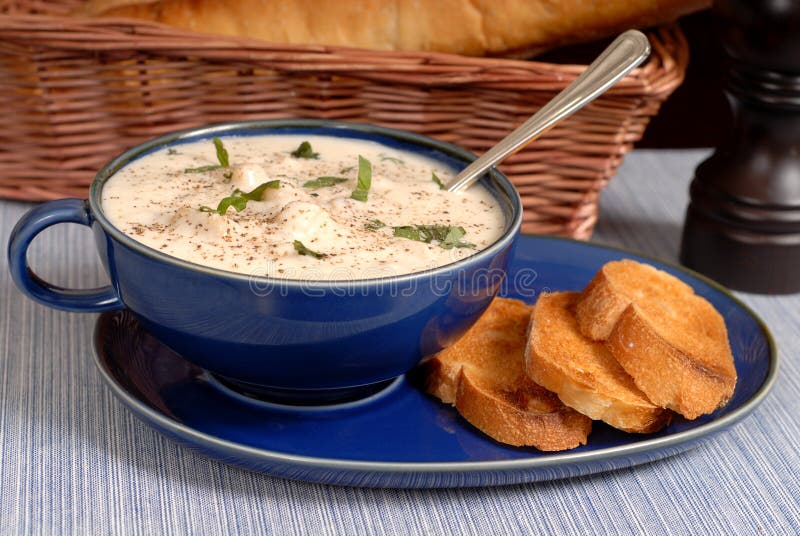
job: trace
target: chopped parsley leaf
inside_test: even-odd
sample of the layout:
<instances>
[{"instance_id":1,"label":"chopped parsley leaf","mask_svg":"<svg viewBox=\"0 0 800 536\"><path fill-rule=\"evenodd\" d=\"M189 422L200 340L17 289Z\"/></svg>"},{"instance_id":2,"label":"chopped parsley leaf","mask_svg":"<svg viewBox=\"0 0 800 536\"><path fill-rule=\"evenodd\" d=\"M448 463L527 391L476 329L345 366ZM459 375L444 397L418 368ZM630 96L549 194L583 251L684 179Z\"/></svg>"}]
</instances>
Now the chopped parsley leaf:
<instances>
[{"instance_id":1,"label":"chopped parsley leaf","mask_svg":"<svg viewBox=\"0 0 800 536\"><path fill-rule=\"evenodd\" d=\"M400 165L404 165L405 163L403 160L398 158L389 156L384 154L380 154L381 161L387 161Z\"/></svg>"},{"instance_id":2,"label":"chopped parsley leaf","mask_svg":"<svg viewBox=\"0 0 800 536\"><path fill-rule=\"evenodd\" d=\"M378 219L374 219L369 221L365 224L365 229L372 231L375 231L381 228L387 227L385 223Z\"/></svg>"},{"instance_id":3,"label":"chopped parsley leaf","mask_svg":"<svg viewBox=\"0 0 800 536\"><path fill-rule=\"evenodd\" d=\"M454 248L466 248L475 249L475 245L461 240L466 234L464 228L459 226L437 225L406 225L391 227L393 231L393 236L426 243L431 243L436 241L441 248L448 250ZM385 223L377 219L368 220L364 225L365 230L376 231L382 228L387 227Z\"/></svg>"},{"instance_id":4,"label":"chopped parsley leaf","mask_svg":"<svg viewBox=\"0 0 800 536\"><path fill-rule=\"evenodd\" d=\"M436 174L435 172L432 172L432 180L438 185L440 190L446 190L446 186Z\"/></svg>"},{"instance_id":5,"label":"chopped parsley leaf","mask_svg":"<svg viewBox=\"0 0 800 536\"><path fill-rule=\"evenodd\" d=\"M222 141L218 138L214 137L212 141L216 149L216 155L220 166L225 168L229 167L229 156L227 151L224 146Z\"/></svg>"},{"instance_id":6,"label":"chopped parsley leaf","mask_svg":"<svg viewBox=\"0 0 800 536\"><path fill-rule=\"evenodd\" d=\"M345 182L349 179L343 177L327 176L321 176L316 179L308 181L303 184L303 187L313 189L317 189L332 186L340 183Z\"/></svg>"},{"instance_id":7,"label":"chopped parsley leaf","mask_svg":"<svg viewBox=\"0 0 800 536\"><path fill-rule=\"evenodd\" d=\"M315 159L319 159L319 153L314 152L311 145L308 141L303 141L298 147L297 149L291 152L291 156L296 158Z\"/></svg>"},{"instance_id":8,"label":"chopped parsley leaf","mask_svg":"<svg viewBox=\"0 0 800 536\"><path fill-rule=\"evenodd\" d=\"M188 168L184 169L184 173L201 173L214 170L223 169L223 166L219 165L207 165L194 168Z\"/></svg>"},{"instance_id":9,"label":"chopped parsley leaf","mask_svg":"<svg viewBox=\"0 0 800 536\"><path fill-rule=\"evenodd\" d=\"M410 225L406 226L393 227L394 236L427 243L437 241L442 249L462 248L475 248L475 245L460 240L465 236L466 232L463 227L458 226L436 225Z\"/></svg>"},{"instance_id":10,"label":"chopped parsley leaf","mask_svg":"<svg viewBox=\"0 0 800 536\"><path fill-rule=\"evenodd\" d=\"M366 202L368 197L368 192L371 186L372 170L371 162L367 159L360 155L359 154L358 167L358 173L357 188L351 193L351 198L362 202Z\"/></svg>"},{"instance_id":11,"label":"chopped parsley leaf","mask_svg":"<svg viewBox=\"0 0 800 536\"><path fill-rule=\"evenodd\" d=\"M184 169L184 173L200 173L229 167L229 155L222 142L219 138L215 137L212 140L216 150L216 155L219 163L214 165L207 165L194 168L188 168ZM229 178L226 173L226 178Z\"/></svg>"},{"instance_id":12,"label":"chopped parsley leaf","mask_svg":"<svg viewBox=\"0 0 800 536\"><path fill-rule=\"evenodd\" d=\"M249 192L244 192L238 189L234 189L230 196L223 198L219 203L216 209L206 206L202 206L197 209L203 212L216 213L222 216L225 215L229 207L234 207L238 213L245 209L248 201L257 201L261 199L263 192L267 189L278 189L280 186L280 180L274 180L263 183Z\"/></svg>"},{"instance_id":13,"label":"chopped parsley leaf","mask_svg":"<svg viewBox=\"0 0 800 536\"><path fill-rule=\"evenodd\" d=\"M327 257L328 255L323 253L319 253L312 250L306 247L302 242L298 240L294 240L293 244L296 251L301 255L311 256L317 259L321 259Z\"/></svg>"}]
</instances>

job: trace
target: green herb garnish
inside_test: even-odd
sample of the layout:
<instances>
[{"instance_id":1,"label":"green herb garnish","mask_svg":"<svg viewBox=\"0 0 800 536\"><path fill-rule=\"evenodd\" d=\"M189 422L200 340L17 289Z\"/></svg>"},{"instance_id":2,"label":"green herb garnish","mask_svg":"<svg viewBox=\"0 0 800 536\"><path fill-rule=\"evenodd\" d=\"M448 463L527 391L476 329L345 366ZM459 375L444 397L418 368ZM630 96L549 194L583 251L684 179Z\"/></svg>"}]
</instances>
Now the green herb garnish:
<instances>
[{"instance_id":1,"label":"green herb garnish","mask_svg":"<svg viewBox=\"0 0 800 536\"><path fill-rule=\"evenodd\" d=\"M207 165L194 168L188 168L184 169L184 173L201 173L214 170L223 169L223 166L219 165Z\"/></svg>"},{"instance_id":2,"label":"green herb garnish","mask_svg":"<svg viewBox=\"0 0 800 536\"><path fill-rule=\"evenodd\" d=\"M475 245L467 242L462 242L461 239L465 236L466 232L463 227L458 226L436 225L409 225L405 226L394 227L394 236L427 243L435 241L439 242L439 246L444 249L461 248L475 248Z\"/></svg>"},{"instance_id":3,"label":"green herb garnish","mask_svg":"<svg viewBox=\"0 0 800 536\"><path fill-rule=\"evenodd\" d=\"M372 170L371 162L359 154L358 167L358 171L357 188L351 193L351 198L362 202L366 202L368 197L368 192L371 186Z\"/></svg>"},{"instance_id":4,"label":"green herb garnish","mask_svg":"<svg viewBox=\"0 0 800 536\"><path fill-rule=\"evenodd\" d=\"M346 174L354 170L355 168L355 166L346 166L348 167L344 167L338 172L341 174Z\"/></svg>"},{"instance_id":5,"label":"green herb garnish","mask_svg":"<svg viewBox=\"0 0 800 536\"><path fill-rule=\"evenodd\" d=\"M380 157L382 162L385 161L389 161L399 165L404 165L404 161L401 159L381 154Z\"/></svg>"},{"instance_id":6,"label":"green herb garnish","mask_svg":"<svg viewBox=\"0 0 800 536\"><path fill-rule=\"evenodd\" d=\"M311 256L317 259L321 259L327 257L328 255L323 253L319 253L312 250L306 247L302 242L298 240L294 240L293 244L296 251L301 255Z\"/></svg>"},{"instance_id":7,"label":"green herb garnish","mask_svg":"<svg viewBox=\"0 0 800 536\"><path fill-rule=\"evenodd\" d=\"M186 173L200 173L229 167L229 155L222 142L218 137L214 137L212 141L216 149L216 154L219 164L202 166L195 168L188 168L183 171Z\"/></svg>"},{"instance_id":8,"label":"green herb garnish","mask_svg":"<svg viewBox=\"0 0 800 536\"><path fill-rule=\"evenodd\" d=\"M297 149L291 152L291 156L297 158L314 159L318 159L319 153L314 152L311 145L308 141L303 141L298 147Z\"/></svg>"},{"instance_id":9,"label":"green herb garnish","mask_svg":"<svg viewBox=\"0 0 800 536\"><path fill-rule=\"evenodd\" d=\"M428 242L428 243L432 241L432 238L426 239L422 234L417 228L417 226L400 226L398 227L394 227L394 236L408 239L417 241Z\"/></svg>"},{"instance_id":10,"label":"green herb garnish","mask_svg":"<svg viewBox=\"0 0 800 536\"><path fill-rule=\"evenodd\" d=\"M461 240L465 236L466 232L463 227L458 226L436 225L407 225L401 226L391 227L393 231L393 236L426 243L438 242L440 247L444 249L461 248L475 248L475 245ZM368 220L364 225L365 230L376 231L382 228L387 227L385 223L378 219Z\"/></svg>"},{"instance_id":11,"label":"green herb garnish","mask_svg":"<svg viewBox=\"0 0 800 536\"><path fill-rule=\"evenodd\" d=\"M452 226L448 231L444 239L440 241L440 245L443 249L464 248L474 249L476 246L471 243L460 241L467 234L463 227L457 226Z\"/></svg>"},{"instance_id":12,"label":"green herb garnish","mask_svg":"<svg viewBox=\"0 0 800 536\"><path fill-rule=\"evenodd\" d=\"M372 231L376 231L377 230L386 227L386 224L378 219L374 219L369 221L365 224L365 229Z\"/></svg>"},{"instance_id":13,"label":"green herb garnish","mask_svg":"<svg viewBox=\"0 0 800 536\"><path fill-rule=\"evenodd\" d=\"M248 201L257 201L261 199L263 192L267 189L278 189L280 185L280 180L274 180L263 183L249 192L244 192L238 189L234 189L230 196L223 198L219 203L216 209L206 206L199 207L200 212L216 213L220 215L225 215L229 207L234 207L238 213L245 209Z\"/></svg>"},{"instance_id":14,"label":"green herb garnish","mask_svg":"<svg viewBox=\"0 0 800 536\"><path fill-rule=\"evenodd\" d=\"M216 149L216 153L220 166L225 167L229 167L229 156L227 151L224 146L222 141L218 138L214 137L212 141Z\"/></svg>"},{"instance_id":15,"label":"green herb garnish","mask_svg":"<svg viewBox=\"0 0 800 536\"><path fill-rule=\"evenodd\" d=\"M435 173L436 172L432 172L432 180L438 185L440 190L446 190L446 186L444 184Z\"/></svg>"},{"instance_id":16,"label":"green herb garnish","mask_svg":"<svg viewBox=\"0 0 800 536\"><path fill-rule=\"evenodd\" d=\"M303 187L313 189L317 189L332 186L340 183L345 182L349 179L343 177L325 176L321 176L316 179L307 181L303 185Z\"/></svg>"}]
</instances>

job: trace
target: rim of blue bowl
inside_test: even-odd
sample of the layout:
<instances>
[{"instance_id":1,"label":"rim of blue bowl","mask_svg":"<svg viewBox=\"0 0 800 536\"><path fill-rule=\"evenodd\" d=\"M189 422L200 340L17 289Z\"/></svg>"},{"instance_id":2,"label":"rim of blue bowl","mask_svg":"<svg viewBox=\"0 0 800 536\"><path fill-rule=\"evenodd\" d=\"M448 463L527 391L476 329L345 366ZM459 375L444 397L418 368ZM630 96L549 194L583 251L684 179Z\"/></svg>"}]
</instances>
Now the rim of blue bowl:
<instances>
[{"instance_id":1,"label":"rim of blue bowl","mask_svg":"<svg viewBox=\"0 0 800 536\"><path fill-rule=\"evenodd\" d=\"M726 296L755 320L767 341L769 356L768 368L764 379L754 393L738 407L727 414L691 429L668 435L602 449L579 452L567 451L528 458L509 460L442 462L400 462L340 459L293 454L250 446L219 438L167 417L124 389L105 366L95 345L92 350L95 364L106 384L131 409L179 437L192 437L197 443L216 449L224 449L237 454L250 456L263 461L290 463L298 466L346 471L363 471L386 473L448 473L465 471L487 473L512 470L529 470L561 466L566 463L575 464L604 461L623 455L632 455L691 444L716 434L747 417L765 400L777 381L780 361L774 337L763 319L728 289L710 278L678 264L620 247L589 243L566 237L546 236L524 233L532 238L578 243L585 246L605 249L633 255L677 269L694 277ZM97 339L99 323L95 323L93 340Z\"/></svg>"},{"instance_id":2,"label":"rim of blue bowl","mask_svg":"<svg viewBox=\"0 0 800 536\"><path fill-rule=\"evenodd\" d=\"M496 168L492 168L480 181L492 180L500 186L499 190L508 197L511 207L511 217L503 234L492 244L474 254L441 266L411 273L375 278L337 280L289 279L242 273L213 268L172 256L142 244L120 230L109 221L103 212L101 194L104 184L117 171L140 156L152 151L188 140L230 135L250 130L263 130L265 135L270 130L281 128L316 128L339 129L386 137L406 143L435 150L448 156L463 160L467 164L477 158L474 153L452 144L415 133L363 123L316 119L275 119L227 122L178 131L145 142L123 153L104 166L96 175L90 187L89 202L93 217L108 234L135 251L163 262L189 270L215 276L247 281L255 280L292 287L359 285L379 285L387 283L401 283L414 279L444 273L495 255L504 248L519 234L523 213L522 201L517 190L508 178Z\"/></svg>"}]
</instances>

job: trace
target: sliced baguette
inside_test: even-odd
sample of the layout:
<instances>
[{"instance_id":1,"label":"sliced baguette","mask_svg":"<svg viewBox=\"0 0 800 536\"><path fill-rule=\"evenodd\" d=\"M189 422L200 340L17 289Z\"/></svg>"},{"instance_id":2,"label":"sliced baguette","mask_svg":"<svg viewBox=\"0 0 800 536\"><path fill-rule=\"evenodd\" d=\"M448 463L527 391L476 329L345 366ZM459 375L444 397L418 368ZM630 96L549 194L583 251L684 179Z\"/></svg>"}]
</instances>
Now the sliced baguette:
<instances>
[{"instance_id":1,"label":"sliced baguette","mask_svg":"<svg viewBox=\"0 0 800 536\"><path fill-rule=\"evenodd\" d=\"M537 383L557 394L562 402L593 419L604 421L614 427L628 432L647 433L657 431L669 421L672 413L651 402L614 358L603 343L590 340L581 334L574 316L574 307L578 297L577 292L561 292L540 295L531 319L529 341L526 356L526 367L528 375Z\"/></svg>"},{"instance_id":2,"label":"sliced baguette","mask_svg":"<svg viewBox=\"0 0 800 536\"><path fill-rule=\"evenodd\" d=\"M524 369L524 355L527 342L527 330L532 308L521 301L501 298L496 298L478 322L455 344L422 364L420 370L427 391L446 403L453 404L462 416L473 425L497 441L516 446L533 446L544 451L555 451L573 448L585 443L591 428L591 420L563 404L557 397L528 378Z\"/></svg>"},{"instance_id":3,"label":"sliced baguette","mask_svg":"<svg viewBox=\"0 0 800 536\"><path fill-rule=\"evenodd\" d=\"M630 260L608 262L584 290L576 307L577 317L582 332L595 339L606 340L609 350L638 386L654 404L672 409L690 419L713 411L727 402L733 393L737 378L724 320L709 302L695 294L691 288L674 277L651 266Z\"/></svg>"}]
</instances>

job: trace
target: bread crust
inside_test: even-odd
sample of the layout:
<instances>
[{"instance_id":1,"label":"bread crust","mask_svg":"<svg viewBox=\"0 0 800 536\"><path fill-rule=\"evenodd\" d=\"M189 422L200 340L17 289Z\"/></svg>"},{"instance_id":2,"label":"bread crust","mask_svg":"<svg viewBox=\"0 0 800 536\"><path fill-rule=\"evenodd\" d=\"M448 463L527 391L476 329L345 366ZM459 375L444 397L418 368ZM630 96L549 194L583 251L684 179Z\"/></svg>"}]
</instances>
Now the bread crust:
<instances>
[{"instance_id":1,"label":"bread crust","mask_svg":"<svg viewBox=\"0 0 800 536\"><path fill-rule=\"evenodd\" d=\"M140 3L136 0L86 0L71 13L76 16L95 16L111 9L130 5L134 5Z\"/></svg>"},{"instance_id":2,"label":"bread crust","mask_svg":"<svg viewBox=\"0 0 800 536\"><path fill-rule=\"evenodd\" d=\"M591 419L561 404L554 394L532 382L519 386L513 391L500 390L493 386L483 386L466 371L462 368L458 384L455 406L461 415L474 426L498 441L515 446L533 446L543 451L557 451L569 449L585 444L591 431ZM540 406L540 410L534 411L530 409L531 404ZM547 410L541 412L541 406L547 406Z\"/></svg>"},{"instance_id":3,"label":"bread crust","mask_svg":"<svg viewBox=\"0 0 800 536\"><path fill-rule=\"evenodd\" d=\"M669 408L691 419L713 411L727 402L734 392L737 377L724 319L709 302L694 293L692 288L668 273L632 260L608 262L583 291L576 306L576 315L582 332L597 340L607 340L608 348L619 363L632 377L637 386L657 405Z\"/></svg>"},{"instance_id":4,"label":"bread crust","mask_svg":"<svg viewBox=\"0 0 800 536\"><path fill-rule=\"evenodd\" d=\"M581 293L575 307L576 317L582 333L593 340L607 340L612 330L623 312L634 299L646 297L650 300L684 299L694 295L693 289L681 281L651 266L627 259L605 263Z\"/></svg>"},{"instance_id":5,"label":"bread crust","mask_svg":"<svg viewBox=\"0 0 800 536\"><path fill-rule=\"evenodd\" d=\"M563 404L557 397L528 378L524 369L524 354L527 343L527 329L532 307L518 300L496 298L483 316L457 343L423 363L417 372L423 378L426 390L446 403L452 404L467 421L497 441L516 446L532 446L544 451L555 451L573 448L585 443L591 430L591 420Z\"/></svg>"},{"instance_id":6,"label":"bread crust","mask_svg":"<svg viewBox=\"0 0 800 536\"><path fill-rule=\"evenodd\" d=\"M704 364L659 334L634 303L626 308L609 336L607 343L611 352L623 368L631 374L636 384L655 404L672 409L688 419L694 419L703 414L710 413L727 403L734 392L737 374L722 362L717 366Z\"/></svg>"},{"instance_id":7,"label":"bread crust","mask_svg":"<svg viewBox=\"0 0 800 536\"><path fill-rule=\"evenodd\" d=\"M206 33L254 38L277 43L339 45L385 50L436 51L472 55L500 54L521 50L536 51L568 43L588 41L632 28L642 28L674 20L679 16L710 6L710 0L658 0L614 1L570 0L555 2L550 0L409 0L346 2L327 0L299 0L292 2L277 0L161 0L149 3L138 3L121 0L93 0L79 13L99 16L135 18L164 23L180 28ZM121 3L128 5L106 6Z\"/></svg>"},{"instance_id":8,"label":"bread crust","mask_svg":"<svg viewBox=\"0 0 800 536\"><path fill-rule=\"evenodd\" d=\"M628 432L641 433L650 433L660 429L669 422L672 413L651 402L614 358L603 343L590 340L581 334L573 312L579 293L571 292L542 294L537 302L530 326L529 344L526 355L526 371L535 382L556 393L562 402L593 419L604 421L614 427Z\"/></svg>"}]
</instances>

